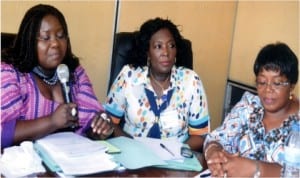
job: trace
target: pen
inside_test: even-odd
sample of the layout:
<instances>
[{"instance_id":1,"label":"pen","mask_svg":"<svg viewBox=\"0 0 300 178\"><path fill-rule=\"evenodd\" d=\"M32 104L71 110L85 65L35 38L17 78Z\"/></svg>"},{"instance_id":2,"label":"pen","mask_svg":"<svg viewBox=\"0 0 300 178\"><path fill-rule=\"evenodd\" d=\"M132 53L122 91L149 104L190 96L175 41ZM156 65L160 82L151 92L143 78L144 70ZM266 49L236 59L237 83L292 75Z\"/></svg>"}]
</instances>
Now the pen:
<instances>
[{"instance_id":1,"label":"pen","mask_svg":"<svg viewBox=\"0 0 300 178\"><path fill-rule=\"evenodd\" d=\"M160 143L160 146L167 151L173 156L174 156L176 155L172 152L170 152L172 151L168 149L164 144Z\"/></svg>"}]
</instances>

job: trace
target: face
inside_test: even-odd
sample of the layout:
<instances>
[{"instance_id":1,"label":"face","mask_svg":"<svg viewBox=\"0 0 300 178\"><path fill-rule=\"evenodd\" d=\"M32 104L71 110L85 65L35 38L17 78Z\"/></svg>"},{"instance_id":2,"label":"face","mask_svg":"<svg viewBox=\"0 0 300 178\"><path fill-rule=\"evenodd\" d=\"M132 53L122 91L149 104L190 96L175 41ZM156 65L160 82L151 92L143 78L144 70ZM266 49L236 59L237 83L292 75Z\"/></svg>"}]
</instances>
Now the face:
<instances>
[{"instance_id":1,"label":"face","mask_svg":"<svg viewBox=\"0 0 300 178\"><path fill-rule=\"evenodd\" d=\"M162 29L153 34L153 35L150 40L149 45L148 57L150 58L151 67L151 71L157 74L163 74L170 73L171 69L175 62L176 52L177 54L176 44L174 39L172 35L168 29Z\"/></svg>"},{"instance_id":2,"label":"face","mask_svg":"<svg viewBox=\"0 0 300 178\"><path fill-rule=\"evenodd\" d=\"M62 26L59 21L56 17L51 15L47 15L42 19L40 28L39 33L37 39L37 49L38 59L39 65L43 68L47 70L51 70L56 69L56 68L62 61L63 60L66 53L67 47L67 38L62 27Z\"/></svg>"},{"instance_id":3,"label":"face","mask_svg":"<svg viewBox=\"0 0 300 178\"><path fill-rule=\"evenodd\" d=\"M280 75L280 72L270 71L263 69L258 75L256 78L256 83L258 95L259 96L264 107L266 112L276 112L281 110L288 106L289 99L290 93L293 89L293 85L290 84L285 76Z\"/></svg>"}]
</instances>

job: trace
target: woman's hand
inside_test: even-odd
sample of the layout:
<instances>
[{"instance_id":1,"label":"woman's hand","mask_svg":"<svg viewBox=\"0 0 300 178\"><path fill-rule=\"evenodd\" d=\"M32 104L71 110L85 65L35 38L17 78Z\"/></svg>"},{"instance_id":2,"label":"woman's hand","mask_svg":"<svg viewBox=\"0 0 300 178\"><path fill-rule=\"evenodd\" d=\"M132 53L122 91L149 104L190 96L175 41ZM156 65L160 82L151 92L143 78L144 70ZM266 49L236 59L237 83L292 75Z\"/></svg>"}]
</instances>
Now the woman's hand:
<instances>
[{"instance_id":1,"label":"woman's hand","mask_svg":"<svg viewBox=\"0 0 300 178\"><path fill-rule=\"evenodd\" d=\"M78 120L76 113L74 115L74 109L76 108L76 104L72 103L67 103L69 104L61 104L50 117L52 124L55 128L59 129L71 127L74 128L78 126L79 125Z\"/></svg>"},{"instance_id":2,"label":"woman's hand","mask_svg":"<svg viewBox=\"0 0 300 178\"><path fill-rule=\"evenodd\" d=\"M209 158L207 161L208 166L211 172L213 177L251 177L255 174L256 168L255 162L256 161L245 158L239 156L239 155L235 154L231 154L227 152L224 150L217 150L212 153L211 153Z\"/></svg>"},{"instance_id":3,"label":"woman's hand","mask_svg":"<svg viewBox=\"0 0 300 178\"><path fill-rule=\"evenodd\" d=\"M225 155L225 154L222 149L215 147L211 147L209 151L209 154L206 155L207 164L208 168L211 172L212 177L226 177L227 175L226 170L224 170L223 165L223 164L227 162L227 158Z\"/></svg>"},{"instance_id":4,"label":"woman's hand","mask_svg":"<svg viewBox=\"0 0 300 178\"><path fill-rule=\"evenodd\" d=\"M89 130L87 134L90 138L95 139L105 139L111 135L113 133L114 129L111 119L111 118L108 114L104 112L99 112L101 113L96 114L93 119Z\"/></svg>"}]
</instances>

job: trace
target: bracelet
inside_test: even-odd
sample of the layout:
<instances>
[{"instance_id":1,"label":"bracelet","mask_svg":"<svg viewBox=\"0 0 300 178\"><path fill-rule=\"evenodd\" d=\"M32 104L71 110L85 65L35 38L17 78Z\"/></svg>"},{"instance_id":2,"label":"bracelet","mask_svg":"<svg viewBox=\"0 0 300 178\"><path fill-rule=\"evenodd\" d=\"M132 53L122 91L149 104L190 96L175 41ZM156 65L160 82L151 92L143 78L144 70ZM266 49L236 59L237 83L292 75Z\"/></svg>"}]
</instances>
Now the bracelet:
<instances>
[{"instance_id":1,"label":"bracelet","mask_svg":"<svg viewBox=\"0 0 300 178\"><path fill-rule=\"evenodd\" d=\"M260 170L259 161L257 160L255 160L256 170L253 176L253 178L259 178L261 173Z\"/></svg>"},{"instance_id":2,"label":"bracelet","mask_svg":"<svg viewBox=\"0 0 300 178\"><path fill-rule=\"evenodd\" d=\"M207 158L207 154L209 149L213 147L221 147L221 145L217 143L210 143L205 150L204 154L205 158Z\"/></svg>"}]
</instances>

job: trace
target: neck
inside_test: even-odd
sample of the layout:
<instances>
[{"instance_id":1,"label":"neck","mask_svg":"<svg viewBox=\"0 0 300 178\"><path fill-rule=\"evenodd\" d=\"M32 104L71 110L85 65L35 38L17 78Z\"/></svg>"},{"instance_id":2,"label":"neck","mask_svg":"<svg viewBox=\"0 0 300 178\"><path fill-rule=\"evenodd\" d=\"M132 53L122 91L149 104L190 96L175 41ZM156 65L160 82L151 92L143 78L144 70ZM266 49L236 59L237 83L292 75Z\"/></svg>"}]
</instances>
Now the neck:
<instances>
[{"instance_id":1,"label":"neck","mask_svg":"<svg viewBox=\"0 0 300 178\"><path fill-rule=\"evenodd\" d=\"M169 73L157 73L153 72L150 68L150 77L154 80L161 83L164 82L165 82L170 79L171 72Z\"/></svg>"}]
</instances>

